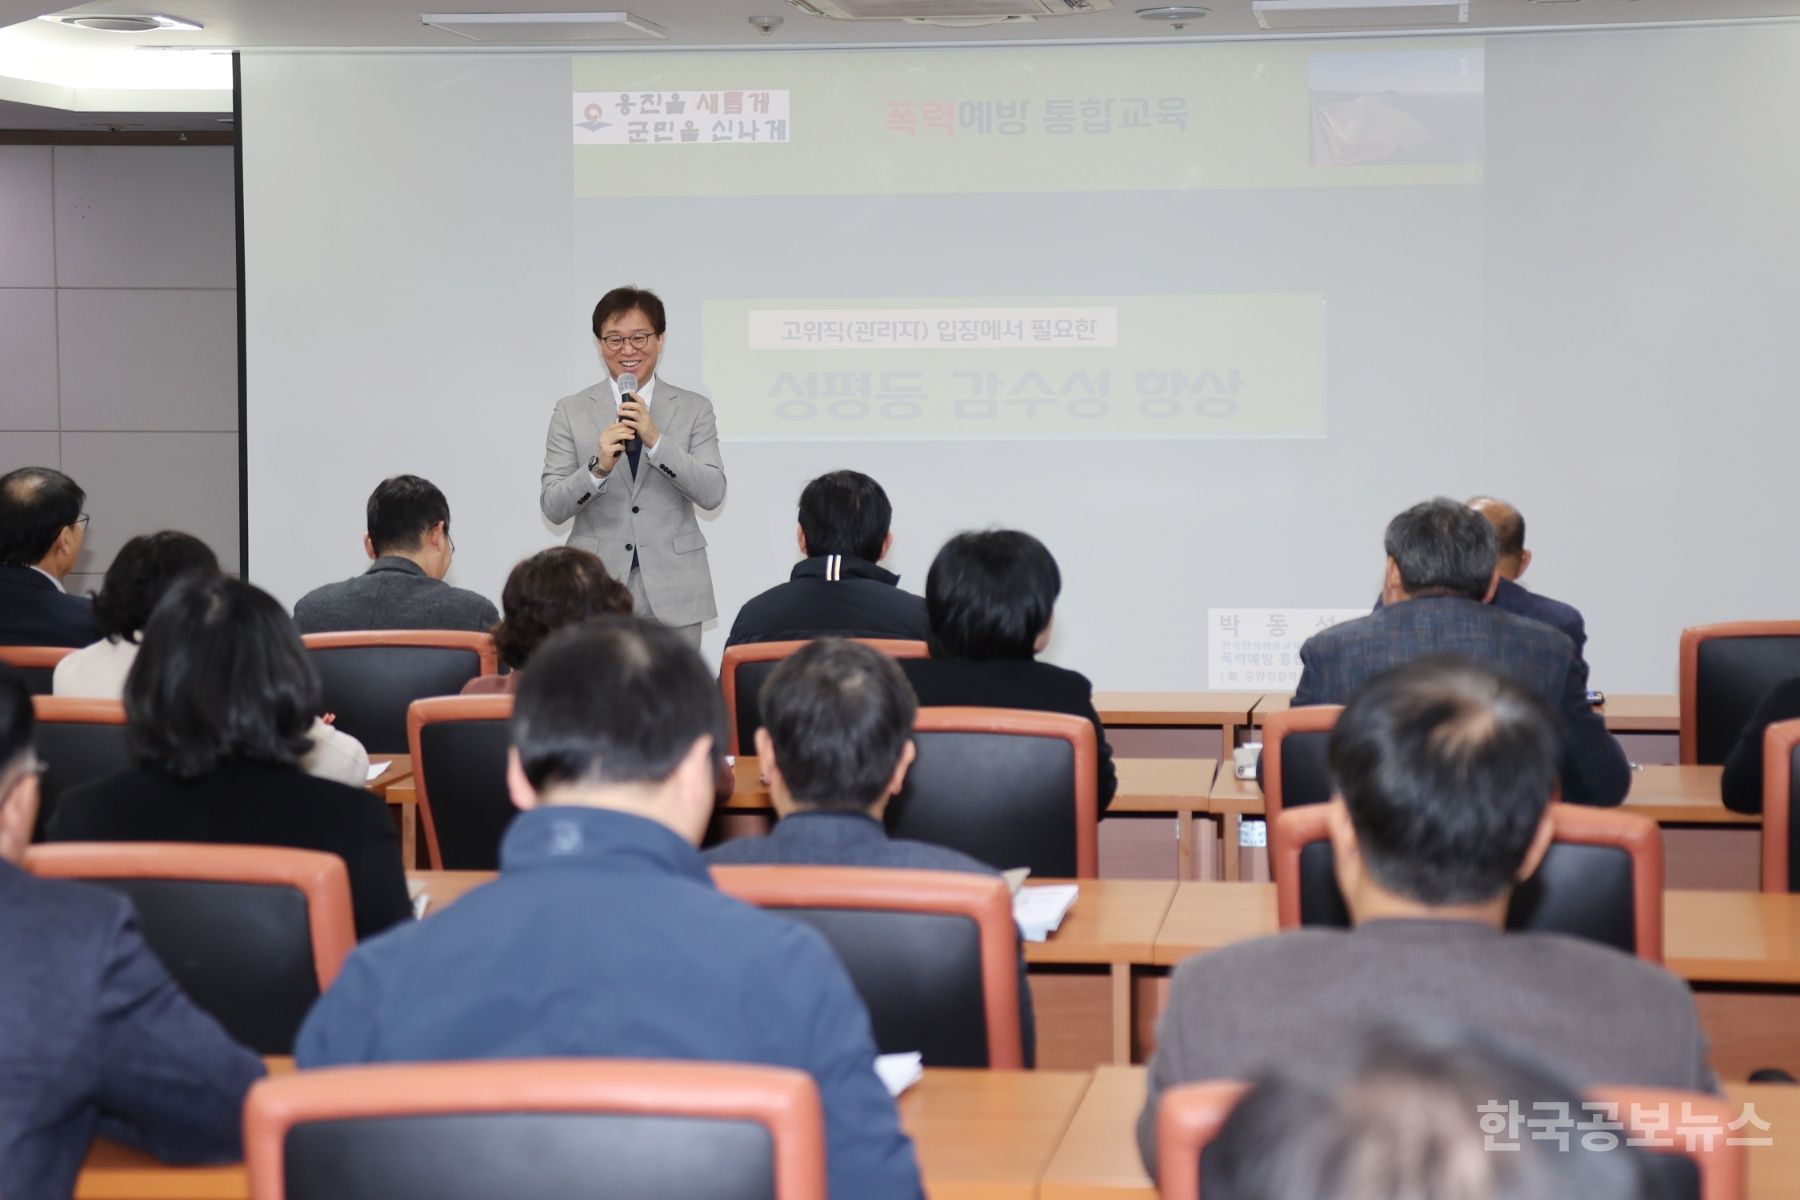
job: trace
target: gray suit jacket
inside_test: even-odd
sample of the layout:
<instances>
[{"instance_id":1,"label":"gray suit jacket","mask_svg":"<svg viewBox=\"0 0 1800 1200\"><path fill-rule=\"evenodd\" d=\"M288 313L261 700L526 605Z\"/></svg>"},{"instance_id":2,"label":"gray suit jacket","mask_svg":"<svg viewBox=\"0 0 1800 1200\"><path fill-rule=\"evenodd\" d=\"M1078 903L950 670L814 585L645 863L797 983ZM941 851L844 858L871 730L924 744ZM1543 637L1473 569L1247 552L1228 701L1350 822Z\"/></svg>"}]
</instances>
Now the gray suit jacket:
<instances>
[{"instance_id":1,"label":"gray suit jacket","mask_svg":"<svg viewBox=\"0 0 1800 1200\"><path fill-rule=\"evenodd\" d=\"M1578 1088L1601 1083L1709 1091L1717 1088L1692 997L1681 979L1612 948L1557 934L1503 933L1475 922L1448 920L1378 920L1351 930L1301 929L1195 955L1177 967L1160 1025L1138 1137L1146 1164L1155 1171L1155 1112L1164 1090L1182 1083L1211 1079L1248 1079L1277 1064L1306 1062L1331 1053L1371 1022L1455 1021L1507 1042L1557 1068Z\"/></svg>"},{"instance_id":2,"label":"gray suit jacket","mask_svg":"<svg viewBox=\"0 0 1800 1200\"><path fill-rule=\"evenodd\" d=\"M1630 765L1622 749L1586 701L1587 671L1568 637L1543 623L1465 598L1432 595L1382 607L1368 616L1338 624L1309 638L1301 649L1302 670L1293 705L1346 704L1363 684L1393 667L1430 655L1456 655L1480 662L1538 695L1560 717L1565 744L1561 773L1562 798L1570 803L1609 807L1624 802L1631 780Z\"/></svg>"},{"instance_id":3,"label":"gray suit jacket","mask_svg":"<svg viewBox=\"0 0 1800 1200\"><path fill-rule=\"evenodd\" d=\"M623 454L597 490L588 471L603 429L614 422L616 409L610 382L604 381L558 402L548 428L540 501L543 516L555 523L574 521L567 544L598 553L610 573L624 581L636 554L642 583L655 617L668 625L696 624L718 615L703 535L694 513L695 504L710 512L724 503L726 484L713 409L707 397L677 388L658 376L652 396L651 415L661 435L654 457L643 453L635 479Z\"/></svg>"},{"instance_id":4,"label":"gray suit jacket","mask_svg":"<svg viewBox=\"0 0 1800 1200\"><path fill-rule=\"evenodd\" d=\"M493 603L479 593L455 587L429 577L421 567L409 560L394 555L377 558L361 576L313 589L294 605L294 622L301 633L397 629L489 631L500 617Z\"/></svg>"}]
</instances>

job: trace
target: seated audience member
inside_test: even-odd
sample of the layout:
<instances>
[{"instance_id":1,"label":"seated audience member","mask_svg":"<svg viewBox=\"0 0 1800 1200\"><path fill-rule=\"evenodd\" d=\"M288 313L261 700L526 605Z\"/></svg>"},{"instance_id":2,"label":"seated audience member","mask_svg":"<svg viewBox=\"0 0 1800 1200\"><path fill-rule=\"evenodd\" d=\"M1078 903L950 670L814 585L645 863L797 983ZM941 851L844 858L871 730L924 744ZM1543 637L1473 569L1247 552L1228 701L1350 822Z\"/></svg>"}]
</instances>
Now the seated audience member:
<instances>
[{"instance_id":1,"label":"seated audience member","mask_svg":"<svg viewBox=\"0 0 1800 1200\"><path fill-rule=\"evenodd\" d=\"M295 624L302 633L395 629L488 630L499 618L493 604L480 594L443 583L456 548L449 532L449 508L443 493L429 481L413 475L399 475L379 483L367 502L364 550L373 562L361 576L313 589L294 605Z\"/></svg>"},{"instance_id":2,"label":"seated audience member","mask_svg":"<svg viewBox=\"0 0 1800 1200\"><path fill-rule=\"evenodd\" d=\"M633 601L628 587L610 575L598 555L576 547L560 546L542 551L514 565L502 593L502 619L491 631L505 675L477 676L463 687L462 694L514 694L529 656L553 632L595 616L632 613Z\"/></svg>"},{"instance_id":3,"label":"seated audience member","mask_svg":"<svg viewBox=\"0 0 1800 1200\"><path fill-rule=\"evenodd\" d=\"M1249 1078L1279 1059L1303 1062L1324 1054L1364 1021L1457 1019L1558 1063L1580 1085L1605 1082L1708 1091L1714 1087L1706 1041L1684 982L1619 950L1564 935L1502 932L1513 887L1536 870L1550 842L1549 797L1556 784L1558 737L1555 720L1540 699L1472 661L1432 658L1401 667L1372 682L1349 703L1331 735L1327 756L1335 795L1328 814L1336 873L1355 928L1293 930L1192 957L1177 968L1161 1022L1139 1137L1147 1162L1153 1161L1154 1111L1164 1089L1190 1080Z\"/></svg>"},{"instance_id":4,"label":"seated audience member","mask_svg":"<svg viewBox=\"0 0 1800 1200\"><path fill-rule=\"evenodd\" d=\"M822 636L923 640L928 636L924 599L898 588L899 577L878 565L892 545L890 501L881 486L868 475L841 469L809 481L800 497L797 537L803 560L793 567L789 580L749 600L738 613L726 644L796 640Z\"/></svg>"},{"instance_id":5,"label":"seated audience member","mask_svg":"<svg viewBox=\"0 0 1800 1200\"><path fill-rule=\"evenodd\" d=\"M1538 621L1516 616L1483 602L1495 588L1498 545L1493 526L1472 509L1440 497L1414 506L1392 519L1385 534L1387 558L1382 607L1367 616L1335 625L1310 637L1301 648L1302 669L1293 705L1343 704L1368 680L1395 666L1428 655L1454 654L1482 662L1546 701L1559 716L1565 744L1560 779L1565 802L1610 807L1623 802L1630 784L1631 764L1586 699L1587 672L1567 636Z\"/></svg>"},{"instance_id":6,"label":"seated audience member","mask_svg":"<svg viewBox=\"0 0 1800 1200\"><path fill-rule=\"evenodd\" d=\"M71 788L59 797L48 830L52 841L150 841L270 845L333 852L347 863L358 937L368 936L410 916L411 908L394 826L383 801L365 790L307 775L298 765L311 748L307 733L320 704L320 683L286 613L272 597L249 584L223 575L196 575L177 582L152 613L125 685L124 701L135 765L103 779Z\"/></svg>"},{"instance_id":7,"label":"seated audience member","mask_svg":"<svg viewBox=\"0 0 1800 1200\"><path fill-rule=\"evenodd\" d=\"M980 706L1056 712L1084 717L1094 724L1098 755L1098 804L1102 813L1116 793L1117 781L1111 751L1092 700L1092 686L1085 675L1034 659L1047 646L1061 579L1055 559L1039 540L1023 532L1000 530L958 534L939 551L926 577L931 659L900 661L921 706Z\"/></svg>"},{"instance_id":8,"label":"seated audience member","mask_svg":"<svg viewBox=\"0 0 1800 1200\"><path fill-rule=\"evenodd\" d=\"M710 864L788 864L952 871L998 876L996 869L956 850L918 841L890 838L882 822L887 804L901 789L916 752L911 737L916 707L914 695L895 661L869 647L838 639L821 639L805 647L774 669L758 695L763 725L755 734L755 748L779 820L770 836L737 837L711 849L705 856ZM1020 955L1020 991L1026 1059L1032 1061L1035 1036L1025 963Z\"/></svg>"},{"instance_id":9,"label":"seated audience member","mask_svg":"<svg viewBox=\"0 0 1800 1200\"><path fill-rule=\"evenodd\" d=\"M139 650L140 635L158 601L180 577L190 573L216 574L220 570L215 554L206 544L188 534L168 531L130 538L112 560L92 605L102 639L62 659L54 669L52 694L65 698L122 699L127 676ZM306 773L361 788L367 782L369 761L365 748L356 740L315 717L308 731L309 748L299 764Z\"/></svg>"},{"instance_id":10,"label":"seated audience member","mask_svg":"<svg viewBox=\"0 0 1800 1200\"><path fill-rule=\"evenodd\" d=\"M1516 508L1507 502L1489 497L1475 497L1467 505L1488 520L1495 530L1498 543L1497 584L1490 602L1500 610L1542 622L1563 633L1572 641L1576 658L1585 665L1584 652L1587 636L1582 614L1571 605L1531 592L1517 582L1532 562L1532 553L1525 545L1525 520Z\"/></svg>"},{"instance_id":11,"label":"seated audience member","mask_svg":"<svg viewBox=\"0 0 1800 1200\"><path fill-rule=\"evenodd\" d=\"M434 916L358 949L302 1027L295 1052L302 1068L376 1062L590 1056L736 1061L803 1069L817 1080L825 1115L830 1193L841 1200L922 1195L912 1146L899 1127L895 1106L873 1070L874 1049L867 1012L834 953L814 930L719 895L696 848L712 812L715 763L724 728L723 705L711 673L680 633L652 621L613 616L561 631L546 641L518 686L507 785L521 813L504 835L499 877Z\"/></svg>"},{"instance_id":12,"label":"seated audience member","mask_svg":"<svg viewBox=\"0 0 1800 1200\"><path fill-rule=\"evenodd\" d=\"M0 646L86 646L100 637L88 598L67 595L62 582L73 569L83 546L88 517L81 511L86 494L70 477L51 468L25 467L0 476Z\"/></svg>"},{"instance_id":13,"label":"seated audience member","mask_svg":"<svg viewBox=\"0 0 1800 1200\"><path fill-rule=\"evenodd\" d=\"M1538 1061L1474 1031L1434 1022L1421 1028L1381 1026L1353 1038L1325 1061L1292 1059L1260 1079L1240 1100L1201 1157L1200 1190L1207 1200L1532 1200L1562 1197L1589 1200L1645 1200L1658 1194L1649 1161L1619 1136L1610 1146L1572 1135L1565 1143L1538 1135L1525 1122L1553 1113L1589 1123L1606 1110L1587 1111L1579 1092Z\"/></svg>"},{"instance_id":14,"label":"seated audience member","mask_svg":"<svg viewBox=\"0 0 1800 1200\"><path fill-rule=\"evenodd\" d=\"M1776 685L1762 698L1725 760L1721 784L1722 800L1727 808L1740 813L1760 813L1763 807L1763 771L1765 734L1769 725L1777 722L1800 718L1800 677Z\"/></svg>"},{"instance_id":15,"label":"seated audience member","mask_svg":"<svg viewBox=\"0 0 1800 1200\"><path fill-rule=\"evenodd\" d=\"M231 1040L212 1017L194 1006L142 940L130 900L103 887L69 881L36 879L21 868L36 818L39 765L32 750L33 709L19 676L0 667L0 957L7 965L0 979L0 1023L6 1046L0 1089L0 1194L18 1198L70 1196L90 1141L98 1133L173 1162L230 1162L240 1157L240 1112L246 1090L264 1072L259 1058Z\"/></svg>"}]
</instances>

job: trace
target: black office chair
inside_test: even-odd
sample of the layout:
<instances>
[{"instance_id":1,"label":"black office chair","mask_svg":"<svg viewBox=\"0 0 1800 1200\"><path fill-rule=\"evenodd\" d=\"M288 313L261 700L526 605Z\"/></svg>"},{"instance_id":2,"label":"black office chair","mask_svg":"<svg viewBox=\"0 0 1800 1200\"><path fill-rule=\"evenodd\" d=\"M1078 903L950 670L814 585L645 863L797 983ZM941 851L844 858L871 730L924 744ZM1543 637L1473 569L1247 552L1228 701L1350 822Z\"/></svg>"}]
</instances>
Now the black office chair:
<instances>
[{"instance_id":1,"label":"black office chair","mask_svg":"<svg viewBox=\"0 0 1800 1200\"><path fill-rule=\"evenodd\" d=\"M1800 675L1800 621L1749 621L1690 627L1681 631L1679 667L1679 746L1681 763L1718 764L1725 761L1759 702L1775 685Z\"/></svg>"},{"instance_id":2,"label":"black office chair","mask_svg":"<svg viewBox=\"0 0 1800 1200\"><path fill-rule=\"evenodd\" d=\"M408 743L430 865L434 869L497 870L500 845L508 826L518 812L509 795L505 777L510 723L515 698L510 695L440 697L414 701L407 712Z\"/></svg>"},{"instance_id":3,"label":"black office chair","mask_svg":"<svg viewBox=\"0 0 1800 1200\"><path fill-rule=\"evenodd\" d=\"M952 847L1002 870L1026 865L1038 877L1097 877L1097 749L1093 724L1082 717L1024 710L968 707L927 707L918 710L914 735L917 754L901 793L888 805L886 823L892 835Z\"/></svg>"},{"instance_id":4,"label":"black office chair","mask_svg":"<svg viewBox=\"0 0 1800 1200\"><path fill-rule=\"evenodd\" d=\"M1659 966L1663 960L1663 857L1660 831L1655 822L1638 814L1558 804L1553 806L1553 842L1536 873L1514 890L1505 925L1511 930L1565 933L1609 945ZM1336 881L1325 807L1314 805L1288 810L1270 825L1271 865L1276 880L1279 924L1284 929L1306 926L1349 927L1350 915Z\"/></svg>"},{"instance_id":5,"label":"black office chair","mask_svg":"<svg viewBox=\"0 0 1800 1200\"><path fill-rule=\"evenodd\" d=\"M1293 708L1271 714L1264 723L1261 768L1266 820L1273 822L1285 809L1327 802L1332 794L1327 755L1330 733L1343 709L1339 704Z\"/></svg>"},{"instance_id":6,"label":"black office chair","mask_svg":"<svg viewBox=\"0 0 1800 1200\"><path fill-rule=\"evenodd\" d=\"M302 638L322 682L324 710L335 714L335 728L359 740L371 754L399 754L408 752L407 709L412 701L423 698L458 694L468 679L497 672L497 655L488 634L456 631L394 630L310 634Z\"/></svg>"},{"instance_id":7,"label":"black office chair","mask_svg":"<svg viewBox=\"0 0 1800 1200\"><path fill-rule=\"evenodd\" d=\"M35 696L32 702L37 723L34 739L36 752L47 768L40 781L39 836L47 828L58 798L71 788L108 776L133 765L124 709L122 701Z\"/></svg>"},{"instance_id":8,"label":"black office chair","mask_svg":"<svg viewBox=\"0 0 1800 1200\"><path fill-rule=\"evenodd\" d=\"M189 998L216 1018L234 1039L263 1055L289 1055L306 1012L334 980L355 939L347 868L335 854L273 847L140 843L63 843L31 848L25 866L34 875L88 880L120 891L132 900L144 939Z\"/></svg>"},{"instance_id":9,"label":"black office chair","mask_svg":"<svg viewBox=\"0 0 1800 1200\"><path fill-rule=\"evenodd\" d=\"M1023 1068L1017 937L1008 886L998 877L954 872L803 866L718 866L711 870L721 892L815 927L832 944L867 1006L880 1053L919 1051L928 1067Z\"/></svg>"},{"instance_id":10,"label":"black office chair","mask_svg":"<svg viewBox=\"0 0 1800 1200\"><path fill-rule=\"evenodd\" d=\"M730 722L727 753L735 756L754 754L754 732L760 725L759 695L763 684L778 665L808 643L803 640L743 644L727 647L722 656L720 680L728 718ZM890 639L851 639L895 658L924 658L930 656L927 644L921 641Z\"/></svg>"},{"instance_id":11,"label":"black office chair","mask_svg":"<svg viewBox=\"0 0 1800 1200\"><path fill-rule=\"evenodd\" d=\"M61 659L74 652L74 647L0 646L0 662L9 666L23 678L29 693L33 696L46 696L51 695L54 669Z\"/></svg>"},{"instance_id":12,"label":"black office chair","mask_svg":"<svg viewBox=\"0 0 1800 1200\"><path fill-rule=\"evenodd\" d=\"M816 1084L807 1073L786 1068L723 1063L542 1059L521 1061L347 1067L268 1077L254 1085L245 1104L245 1147L251 1200L386 1200L398 1196L431 1196L439 1200L556 1200L598 1193L617 1200L827 1200L824 1122Z\"/></svg>"}]
</instances>

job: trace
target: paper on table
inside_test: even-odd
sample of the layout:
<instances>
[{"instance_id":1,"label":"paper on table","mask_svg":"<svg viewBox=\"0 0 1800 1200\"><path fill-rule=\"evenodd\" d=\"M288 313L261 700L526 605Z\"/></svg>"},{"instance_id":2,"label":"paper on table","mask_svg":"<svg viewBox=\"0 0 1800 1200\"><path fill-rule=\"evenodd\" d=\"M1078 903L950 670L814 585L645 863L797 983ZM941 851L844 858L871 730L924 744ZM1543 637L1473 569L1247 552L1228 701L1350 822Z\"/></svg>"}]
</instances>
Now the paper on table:
<instances>
[{"instance_id":1,"label":"paper on table","mask_svg":"<svg viewBox=\"0 0 1800 1200\"><path fill-rule=\"evenodd\" d=\"M378 763L372 763L368 766L367 773L367 781L372 782L386 771L391 764L388 760Z\"/></svg>"},{"instance_id":2,"label":"paper on table","mask_svg":"<svg viewBox=\"0 0 1800 1200\"><path fill-rule=\"evenodd\" d=\"M923 1073L921 1052L901 1052L876 1056L875 1070L892 1097L898 1097L921 1078Z\"/></svg>"},{"instance_id":3,"label":"paper on table","mask_svg":"<svg viewBox=\"0 0 1800 1200\"><path fill-rule=\"evenodd\" d=\"M1014 897L1013 908L1015 920L1025 940L1035 942L1045 941L1050 933L1055 931L1077 899L1079 885L1069 884L1037 885L1024 888Z\"/></svg>"},{"instance_id":4,"label":"paper on table","mask_svg":"<svg viewBox=\"0 0 1800 1200\"><path fill-rule=\"evenodd\" d=\"M1030 874L1030 867L1018 867L1003 871L1002 876L1005 880L1011 893L1016 895L1024 885Z\"/></svg>"}]
</instances>

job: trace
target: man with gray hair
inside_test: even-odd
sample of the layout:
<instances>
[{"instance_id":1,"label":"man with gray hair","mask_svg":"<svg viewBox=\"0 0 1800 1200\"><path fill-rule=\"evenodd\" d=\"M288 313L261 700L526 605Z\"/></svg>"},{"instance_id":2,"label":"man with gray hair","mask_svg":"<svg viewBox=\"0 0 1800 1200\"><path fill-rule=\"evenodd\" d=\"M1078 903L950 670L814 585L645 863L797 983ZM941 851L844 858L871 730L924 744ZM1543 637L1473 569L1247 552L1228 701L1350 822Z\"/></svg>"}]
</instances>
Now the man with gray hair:
<instances>
[{"instance_id":1,"label":"man with gray hair","mask_svg":"<svg viewBox=\"0 0 1800 1200\"><path fill-rule=\"evenodd\" d=\"M1387 557L1381 608L1366 617L1339 624L1310 638L1301 649L1302 672L1293 701L1294 705L1345 704L1362 684L1391 668L1430 655L1453 654L1483 663L1542 698L1559 716L1564 743L1561 771L1562 799L1571 803L1613 807L1623 802L1630 785L1630 763L1587 700L1587 669L1567 636L1540 622L1502 611L1489 603L1498 585L1499 542L1494 527L1479 511L1441 497L1413 506L1390 521L1385 537Z\"/></svg>"}]
</instances>

